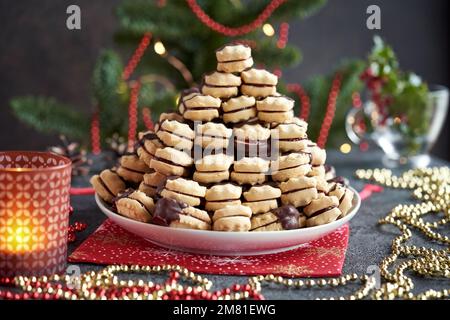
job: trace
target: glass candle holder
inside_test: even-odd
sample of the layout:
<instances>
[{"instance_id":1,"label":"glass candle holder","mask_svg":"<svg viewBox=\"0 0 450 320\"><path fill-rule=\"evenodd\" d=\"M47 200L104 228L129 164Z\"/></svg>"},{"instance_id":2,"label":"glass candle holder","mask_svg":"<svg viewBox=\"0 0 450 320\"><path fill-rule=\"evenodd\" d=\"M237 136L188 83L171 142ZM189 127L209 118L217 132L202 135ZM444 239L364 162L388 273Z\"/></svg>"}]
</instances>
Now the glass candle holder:
<instances>
[{"instance_id":1,"label":"glass candle holder","mask_svg":"<svg viewBox=\"0 0 450 320\"><path fill-rule=\"evenodd\" d=\"M18 275L39 276L65 272L67 255L67 237L69 218L70 198L69 193L71 177L71 160L53 153L25 151L9 151L0 153L0 276L12 277Z\"/></svg>"}]
</instances>

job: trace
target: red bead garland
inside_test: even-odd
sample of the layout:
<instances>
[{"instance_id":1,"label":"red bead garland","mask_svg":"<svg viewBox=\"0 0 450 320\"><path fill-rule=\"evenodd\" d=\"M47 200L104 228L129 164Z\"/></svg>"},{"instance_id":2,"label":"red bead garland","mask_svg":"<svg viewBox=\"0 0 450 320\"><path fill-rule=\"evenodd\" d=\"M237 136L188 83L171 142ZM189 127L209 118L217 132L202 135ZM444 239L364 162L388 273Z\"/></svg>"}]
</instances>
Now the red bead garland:
<instances>
[{"instance_id":1,"label":"red bead garland","mask_svg":"<svg viewBox=\"0 0 450 320\"><path fill-rule=\"evenodd\" d=\"M338 96L340 91L340 87L342 78L342 75L338 72L335 76L333 80L331 89L329 94L327 106L324 120L322 124L317 142L317 144L320 148L324 148L326 144L331 126L334 118L336 108L336 104Z\"/></svg>"},{"instance_id":2,"label":"red bead garland","mask_svg":"<svg viewBox=\"0 0 450 320\"><path fill-rule=\"evenodd\" d=\"M144 124L148 130L153 130L154 128L154 124L151 117L151 112L149 108L143 108L142 111L143 120Z\"/></svg>"},{"instance_id":3,"label":"red bead garland","mask_svg":"<svg viewBox=\"0 0 450 320\"><path fill-rule=\"evenodd\" d=\"M248 24L244 25L240 27L228 27L212 19L198 4L195 0L186 0L188 4L192 11L199 20L205 25L211 29L226 36L233 37L239 36L250 33L262 25L272 14L279 6L283 4L287 0L272 0L258 16L255 20Z\"/></svg>"},{"instance_id":4,"label":"red bead garland","mask_svg":"<svg viewBox=\"0 0 450 320\"><path fill-rule=\"evenodd\" d=\"M138 119L138 108L139 94L141 86L141 83L138 81L132 84L131 87L130 99L128 111L128 123L129 127L128 132L128 151L133 151L137 129Z\"/></svg>"},{"instance_id":5,"label":"red bead garland","mask_svg":"<svg viewBox=\"0 0 450 320\"><path fill-rule=\"evenodd\" d=\"M282 22L280 26L280 30L279 37L277 43L277 47L281 49L285 48L288 41L289 29L289 24L285 22Z\"/></svg>"},{"instance_id":6,"label":"red bead garland","mask_svg":"<svg viewBox=\"0 0 450 320\"><path fill-rule=\"evenodd\" d=\"M132 74L139 63L148 46L150 43L152 35L150 32L146 32L148 33L145 33L140 42L134 53L127 64L123 72L122 77L125 81L129 79L131 75Z\"/></svg>"},{"instance_id":7,"label":"red bead garland","mask_svg":"<svg viewBox=\"0 0 450 320\"><path fill-rule=\"evenodd\" d=\"M72 243L72 242L76 241L76 233L79 232L83 231L87 228L87 224L86 223L78 222L78 221L68 227L68 243ZM71 216L73 214L74 210L72 206L70 206L69 211L69 216Z\"/></svg>"},{"instance_id":8,"label":"red bead garland","mask_svg":"<svg viewBox=\"0 0 450 320\"><path fill-rule=\"evenodd\" d=\"M105 286L96 283L92 280L85 289L75 288L71 287L69 283L61 277L56 278L52 277L47 277L41 280L33 277L29 278L18 277L12 278L0 278L0 286L25 290L29 291L17 293L9 290L0 290L0 299L13 300L22 300L33 299L48 300L71 299L132 299L139 295L150 296L164 290L159 298L163 300L216 300L232 296L239 296L238 299L243 298L257 300L264 300L264 296L259 292L248 284L243 285L239 284L235 284L230 287L212 292L202 286L190 286L184 287L179 285L179 281L181 277L180 273L176 271L171 271L167 280L161 284L145 283L130 285L118 283Z\"/></svg>"},{"instance_id":9,"label":"red bead garland","mask_svg":"<svg viewBox=\"0 0 450 320\"><path fill-rule=\"evenodd\" d=\"M99 113L97 110L93 115L91 122L91 146L93 154L96 155L100 154L101 150L100 134L100 130Z\"/></svg>"},{"instance_id":10,"label":"red bead garland","mask_svg":"<svg viewBox=\"0 0 450 320\"><path fill-rule=\"evenodd\" d=\"M354 108L361 108L362 104L361 98L359 92L354 92L352 95L352 104Z\"/></svg>"},{"instance_id":11,"label":"red bead garland","mask_svg":"<svg viewBox=\"0 0 450 320\"><path fill-rule=\"evenodd\" d=\"M299 117L305 121L308 121L309 116L310 112L310 99L301 85L296 83L291 83L293 84L288 84L287 87L288 91L295 93L299 98L301 104L301 108Z\"/></svg>"}]
</instances>

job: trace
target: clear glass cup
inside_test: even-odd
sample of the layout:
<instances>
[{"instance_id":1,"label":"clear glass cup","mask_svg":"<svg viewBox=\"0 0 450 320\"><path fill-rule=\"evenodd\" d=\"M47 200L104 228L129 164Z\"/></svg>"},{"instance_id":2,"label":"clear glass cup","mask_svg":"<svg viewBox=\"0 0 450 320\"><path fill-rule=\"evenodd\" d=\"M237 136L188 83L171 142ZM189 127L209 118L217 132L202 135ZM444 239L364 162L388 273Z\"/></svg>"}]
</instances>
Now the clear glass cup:
<instances>
[{"instance_id":1,"label":"clear glass cup","mask_svg":"<svg viewBox=\"0 0 450 320\"><path fill-rule=\"evenodd\" d=\"M429 105L427 109L428 114L417 114L417 117L423 117L427 129L421 134L413 136L404 133L406 130L400 126L408 126L400 119L391 117L381 121L381 117L374 102L370 101L365 102L361 108L354 108L349 111L346 118L346 131L349 138L353 143L358 144L363 140L374 142L377 145L384 151L383 164L388 167L397 167L403 165L407 165L413 167L424 167L428 166L431 160L429 153L437 139L445 121L448 109L449 95L449 89L440 85L430 85L428 100Z\"/></svg>"}]
</instances>

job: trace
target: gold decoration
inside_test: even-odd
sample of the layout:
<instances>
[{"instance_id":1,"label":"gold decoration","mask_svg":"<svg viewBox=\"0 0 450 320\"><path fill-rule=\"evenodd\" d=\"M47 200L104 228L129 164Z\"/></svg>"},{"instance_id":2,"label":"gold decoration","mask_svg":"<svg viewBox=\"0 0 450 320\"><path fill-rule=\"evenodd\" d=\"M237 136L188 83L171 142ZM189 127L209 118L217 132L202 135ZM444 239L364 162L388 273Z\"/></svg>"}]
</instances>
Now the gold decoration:
<instances>
[{"instance_id":1,"label":"gold decoration","mask_svg":"<svg viewBox=\"0 0 450 320\"><path fill-rule=\"evenodd\" d=\"M249 283L255 290L261 290L262 285L270 282L296 288L320 287L346 285L350 281L359 281L363 283L362 287L352 294L346 297L334 297L329 299L350 300L367 298L378 299L415 299L419 300L432 299L448 299L450 295L450 290L446 289L438 291L431 289L421 293L413 294L414 282L406 273L411 271L420 276L443 278L450 278L450 238L438 232L439 228L443 229L450 220L450 168L446 167L408 170L399 177L393 175L392 171L385 169L363 170L356 170L356 176L360 179L371 180L387 187L413 190L413 197L422 202L415 204L400 204L393 208L390 213L379 221L380 224L390 224L395 226L401 231L401 235L392 240L391 254L383 259L379 265L381 281L378 287L375 278L366 275L358 276L357 274L345 275L338 278L328 279L295 280L272 276L259 276L250 278ZM420 247L413 245L408 245L404 243L412 238L412 228L423 233L431 241L447 247L440 250L429 247ZM443 212L444 217L432 222L425 221L426 215L436 215ZM325 255L330 253L323 251Z\"/></svg>"},{"instance_id":2,"label":"gold decoration","mask_svg":"<svg viewBox=\"0 0 450 320\"><path fill-rule=\"evenodd\" d=\"M277 265L272 267L271 270L275 273L279 273L286 274L291 276L295 276L301 274L309 274L312 272L310 268L306 266L299 266L291 264L287 264L289 265Z\"/></svg>"}]
</instances>

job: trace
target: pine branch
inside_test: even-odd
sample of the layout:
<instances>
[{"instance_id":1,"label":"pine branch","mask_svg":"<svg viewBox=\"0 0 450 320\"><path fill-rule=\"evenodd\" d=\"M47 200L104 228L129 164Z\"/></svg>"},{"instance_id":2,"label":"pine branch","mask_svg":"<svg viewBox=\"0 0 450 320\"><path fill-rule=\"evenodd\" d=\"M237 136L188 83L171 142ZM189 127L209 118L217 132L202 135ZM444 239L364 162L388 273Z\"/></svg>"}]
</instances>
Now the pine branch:
<instances>
[{"instance_id":1,"label":"pine branch","mask_svg":"<svg viewBox=\"0 0 450 320\"><path fill-rule=\"evenodd\" d=\"M113 50L108 50L101 53L94 70L92 81L94 96L100 110L100 119L101 133L103 138L111 136L114 133L121 127L126 113L126 106L128 102L128 88L122 78L123 66L120 58Z\"/></svg>"},{"instance_id":2,"label":"pine branch","mask_svg":"<svg viewBox=\"0 0 450 320\"><path fill-rule=\"evenodd\" d=\"M13 98L10 102L13 112L18 119L40 132L47 133L56 133L65 135L70 138L78 140L82 142L87 142L89 135L89 122L86 115L75 110L75 108L64 105L53 98L43 97L26 96Z\"/></svg>"},{"instance_id":3,"label":"pine branch","mask_svg":"<svg viewBox=\"0 0 450 320\"><path fill-rule=\"evenodd\" d=\"M309 137L314 141L317 139L321 125L323 121L327 105L331 84L334 76L337 71L342 72L342 79L340 93L337 100L335 115L331 129L332 131L328 138L327 147L336 147L341 144L346 140L346 135L344 130L345 126L345 118L348 111L352 104L352 93L361 91L363 86L361 81L359 80L359 76L364 68L363 62L359 60L351 60L341 63L331 74L324 76L317 76L308 81L305 87L311 101L311 111L309 120L308 133Z\"/></svg>"}]
</instances>

